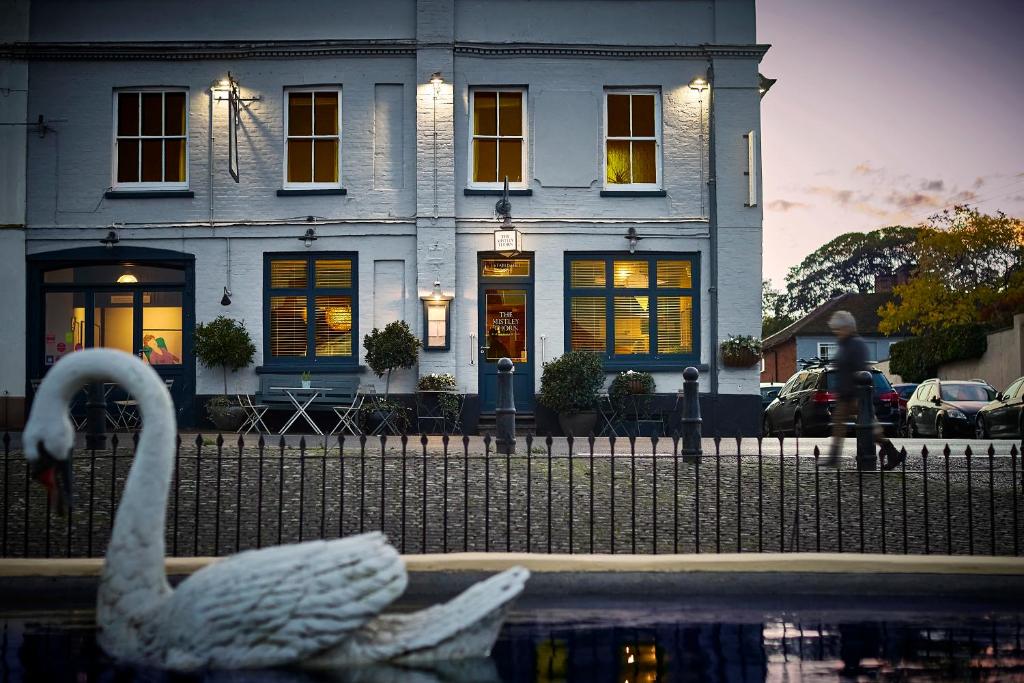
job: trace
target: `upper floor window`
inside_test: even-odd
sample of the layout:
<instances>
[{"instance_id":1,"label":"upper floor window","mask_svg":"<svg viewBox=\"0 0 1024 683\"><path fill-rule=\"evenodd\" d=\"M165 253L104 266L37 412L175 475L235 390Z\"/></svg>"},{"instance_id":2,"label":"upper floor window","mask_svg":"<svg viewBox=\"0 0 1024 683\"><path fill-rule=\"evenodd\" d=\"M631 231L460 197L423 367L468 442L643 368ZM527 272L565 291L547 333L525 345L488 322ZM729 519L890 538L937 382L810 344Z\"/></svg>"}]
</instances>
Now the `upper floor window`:
<instances>
[{"instance_id":1,"label":"upper floor window","mask_svg":"<svg viewBox=\"0 0 1024 683\"><path fill-rule=\"evenodd\" d=\"M116 90L114 98L115 126L113 186L123 189L179 189L188 187L188 143L187 92L182 89Z\"/></svg>"},{"instance_id":2,"label":"upper floor window","mask_svg":"<svg viewBox=\"0 0 1024 683\"><path fill-rule=\"evenodd\" d=\"M340 163L341 117L340 92L338 88L318 88L289 89L285 93L286 102L284 123L286 132L285 151L284 186L304 188L337 188L341 186Z\"/></svg>"},{"instance_id":3,"label":"upper floor window","mask_svg":"<svg viewBox=\"0 0 1024 683\"><path fill-rule=\"evenodd\" d=\"M661 122L659 93L652 91L607 91L605 95L605 161L606 173L605 184L608 189L659 189L661 185L661 165L660 152Z\"/></svg>"},{"instance_id":4,"label":"upper floor window","mask_svg":"<svg viewBox=\"0 0 1024 683\"><path fill-rule=\"evenodd\" d=\"M472 89L470 99L471 141L469 166L471 170L470 185L478 187L501 187L506 177L511 185L525 186L527 117L526 119L526 91L520 88Z\"/></svg>"},{"instance_id":5,"label":"upper floor window","mask_svg":"<svg viewBox=\"0 0 1024 683\"><path fill-rule=\"evenodd\" d=\"M826 360L830 360L834 359L838 350L838 344L833 342L819 342L817 345L817 357Z\"/></svg>"}]
</instances>

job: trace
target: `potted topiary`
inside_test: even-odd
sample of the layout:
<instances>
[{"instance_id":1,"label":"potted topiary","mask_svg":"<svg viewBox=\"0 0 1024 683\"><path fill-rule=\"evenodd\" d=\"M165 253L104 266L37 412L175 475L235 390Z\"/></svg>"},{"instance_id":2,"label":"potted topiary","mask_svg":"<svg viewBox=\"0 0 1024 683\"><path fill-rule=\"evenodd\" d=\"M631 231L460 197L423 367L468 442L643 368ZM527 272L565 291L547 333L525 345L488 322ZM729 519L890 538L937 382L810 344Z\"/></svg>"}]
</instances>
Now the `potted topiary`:
<instances>
[{"instance_id":1,"label":"potted topiary","mask_svg":"<svg viewBox=\"0 0 1024 683\"><path fill-rule=\"evenodd\" d=\"M600 355L582 351L570 351L555 359L544 364L538 401L544 406L557 413L561 429L565 435L583 436L593 433L597 418L596 409L597 396L604 383L605 375Z\"/></svg>"},{"instance_id":2,"label":"potted topiary","mask_svg":"<svg viewBox=\"0 0 1024 683\"><path fill-rule=\"evenodd\" d=\"M219 315L214 321L197 325L194 337L195 355L202 364L210 368L220 367L222 371L224 391L224 395L213 397L206 405L208 416L217 428L222 431L234 431L240 426L245 417L243 409L228 398L227 375L229 370L234 371L247 366L252 362L255 354L255 346L243 322Z\"/></svg>"},{"instance_id":3,"label":"potted topiary","mask_svg":"<svg viewBox=\"0 0 1024 683\"><path fill-rule=\"evenodd\" d=\"M762 353L762 343L760 339L749 335L731 335L720 344L720 348L723 362L727 367L747 368L752 366L758 362Z\"/></svg>"},{"instance_id":4,"label":"potted topiary","mask_svg":"<svg viewBox=\"0 0 1024 683\"><path fill-rule=\"evenodd\" d=\"M396 426L403 428L407 427L409 422L405 407L398 403L389 400L389 394L391 374L395 369L412 367L417 361L421 341L413 335L408 324L404 321L393 321L381 330L375 328L368 334L364 336L363 344L366 351L366 365L379 377L386 376L384 398L377 402L381 410L374 407L360 414L367 423L383 420L382 410L393 413Z\"/></svg>"}]
</instances>

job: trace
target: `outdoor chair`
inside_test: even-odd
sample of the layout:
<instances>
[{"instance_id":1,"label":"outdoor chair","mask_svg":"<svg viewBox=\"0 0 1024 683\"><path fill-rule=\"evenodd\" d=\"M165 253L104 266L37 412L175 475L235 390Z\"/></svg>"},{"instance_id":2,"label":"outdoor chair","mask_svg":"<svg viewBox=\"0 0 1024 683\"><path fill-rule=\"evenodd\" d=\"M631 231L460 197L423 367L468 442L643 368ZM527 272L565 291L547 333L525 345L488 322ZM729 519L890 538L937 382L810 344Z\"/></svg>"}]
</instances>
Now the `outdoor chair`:
<instances>
[{"instance_id":1,"label":"outdoor chair","mask_svg":"<svg viewBox=\"0 0 1024 683\"><path fill-rule=\"evenodd\" d=\"M240 433L248 434L252 429L256 429L258 433L263 433L270 434L270 431L261 417L269 410L269 406L261 403L255 403L252 396L245 394L237 394L237 400L239 405L245 413L245 419L241 425L235 432Z\"/></svg>"},{"instance_id":2,"label":"outdoor chair","mask_svg":"<svg viewBox=\"0 0 1024 683\"><path fill-rule=\"evenodd\" d=\"M328 434L331 435L347 431L354 436L360 436L362 433L358 425L358 418L360 409L365 399L365 394L357 384L354 392L350 397L342 396L333 396L332 399L342 398L348 401L340 405L332 406L332 409L338 418L338 422Z\"/></svg>"}]
</instances>

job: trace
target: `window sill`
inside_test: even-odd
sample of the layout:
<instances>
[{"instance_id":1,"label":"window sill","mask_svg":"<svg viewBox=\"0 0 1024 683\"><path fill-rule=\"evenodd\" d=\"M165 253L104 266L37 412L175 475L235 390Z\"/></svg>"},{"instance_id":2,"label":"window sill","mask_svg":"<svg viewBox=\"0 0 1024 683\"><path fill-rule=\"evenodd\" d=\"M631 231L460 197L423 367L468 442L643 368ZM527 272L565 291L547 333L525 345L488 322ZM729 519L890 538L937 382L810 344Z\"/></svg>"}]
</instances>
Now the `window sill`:
<instances>
[{"instance_id":1,"label":"window sill","mask_svg":"<svg viewBox=\"0 0 1024 683\"><path fill-rule=\"evenodd\" d=\"M368 368L364 365L328 365L308 363L287 365L276 365L268 364L255 367L256 374L300 374L305 371L314 374L364 374Z\"/></svg>"},{"instance_id":2,"label":"window sill","mask_svg":"<svg viewBox=\"0 0 1024 683\"><path fill-rule=\"evenodd\" d=\"M599 193L601 197L667 197L666 190L603 190Z\"/></svg>"},{"instance_id":3,"label":"window sill","mask_svg":"<svg viewBox=\"0 0 1024 683\"><path fill-rule=\"evenodd\" d=\"M194 192L189 190L140 190L136 191L128 190L107 190L104 195L104 199L151 199L194 198Z\"/></svg>"},{"instance_id":4,"label":"window sill","mask_svg":"<svg viewBox=\"0 0 1024 683\"><path fill-rule=\"evenodd\" d=\"M656 360L626 361L618 359L614 360L605 360L603 366L606 372L622 372L628 370L654 372L677 371L681 376L684 368L694 366L702 373L708 372L710 368L707 364L681 360Z\"/></svg>"},{"instance_id":5,"label":"window sill","mask_svg":"<svg viewBox=\"0 0 1024 683\"><path fill-rule=\"evenodd\" d=\"M466 188L463 191L464 196L503 196L504 190L500 189ZM509 188L509 196L532 196L532 189L513 189Z\"/></svg>"},{"instance_id":6,"label":"window sill","mask_svg":"<svg viewBox=\"0 0 1024 683\"><path fill-rule=\"evenodd\" d=\"M278 189L276 193L278 197L295 196L331 196L347 195L347 189L343 188L319 188L317 189Z\"/></svg>"}]
</instances>

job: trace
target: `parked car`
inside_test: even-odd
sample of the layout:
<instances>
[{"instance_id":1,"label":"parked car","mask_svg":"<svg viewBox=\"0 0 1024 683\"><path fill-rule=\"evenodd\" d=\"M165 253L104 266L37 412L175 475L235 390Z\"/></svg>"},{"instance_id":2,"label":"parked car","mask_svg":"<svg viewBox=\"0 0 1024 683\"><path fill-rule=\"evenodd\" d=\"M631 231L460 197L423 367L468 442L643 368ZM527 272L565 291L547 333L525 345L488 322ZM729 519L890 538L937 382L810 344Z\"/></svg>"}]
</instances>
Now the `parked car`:
<instances>
[{"instance_id":1,"label":"parked car","mask_svg":"<svg viewBox=\"0 0 1024 683\"><path fill-rule=\"evenodd\" d=\"M763 416L763 433L767 435L822 436L831 433L831 417L837 400L838 376L834 365L819 364L808 366L795 374L785 383L779 394L766 409ZM895 435L898 429L899 411L899 397L883 373L872 368L871 372L874 386L874 404L877 421L886 424L885 430L888 435Z\"/></svg>"},{"instance_id":2,"label":"parked car","mask_svg":"<svg viewBox=\"0 0 1024 683\"><path fill-rule=\"evenodd\" d=\"M929 379L920 384L908 402L907 409L907 422L908 432L911 437L930 436L941 438L957 435L973 436L975 432L975 421L977 413L994 398L991 388L983 382L962 380L949 380Z\"/></svg>"},{"instance_id":3,"label":"parked car","mask_svg":"<svg viewBox=\"0 0 1024 683\"><path fill-rule=\"evenodd\" d=\"M762 402L762 412L774 399L784 385L784 383L771 382L769 383L760 383L760 390Z\"/></svg>"},{"instance_id":4,"label":"parked car","mask_svg":"<svg viewBox=\"0 0 1024 683\"><path fill-rule=\"evenodd\" d=\"M919 384L913 383L900 383L898 384L893 384L893 389L900 395L900 409L899 426L901 433L905 431L907 427L907 403Z\"/></svg>"},{"instance_id":5,"label":"parked car","mask_svg":"<svg viewBox=\"0 0 1024 683\"><path fill-rule=\"evenodd\" d=\"M975 436L980 439L995 438L1003 438L1024 439L1024 376L1016 380L1003 392L997 394L994 400L983 407L978 411L975 427Z\"/></svg>"}]
</instances>

